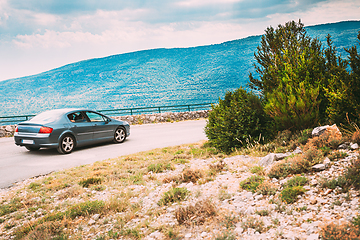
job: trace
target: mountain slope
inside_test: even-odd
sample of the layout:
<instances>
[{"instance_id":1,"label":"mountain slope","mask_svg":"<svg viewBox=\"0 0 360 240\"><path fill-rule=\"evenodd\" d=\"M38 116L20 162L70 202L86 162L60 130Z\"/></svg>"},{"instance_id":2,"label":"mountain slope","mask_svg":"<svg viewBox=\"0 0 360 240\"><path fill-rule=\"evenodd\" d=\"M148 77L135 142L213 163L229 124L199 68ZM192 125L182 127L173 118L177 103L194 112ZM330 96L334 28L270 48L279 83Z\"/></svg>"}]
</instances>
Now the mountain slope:
<instances>
[{"instance_id":1,"label":"mountain slope","mask_svg":"<svg viewBox=\"0 0 360 240\"><path fill-rule=\"evenodd\" d=\"M247 84L249 71L253 71L254 53L260 41L260 35L246 38L227 42L220 44L187 48L157 49L135 52L88 60L71 64L36 75L16 79L12 79L0 82L0 100L3 104L0 108L1 115L31 114L54 108L67 107L87 107L95 109L106 109L145 106L152 106L215 102L227 92ZM345 53L341 48L355 45L357 33L360 29L360 20L307 27L308 33L313 37L318 37L321 41L325 41L326 34L330 33L334 42L344 57Z\"/></svg>"}]
</instances>

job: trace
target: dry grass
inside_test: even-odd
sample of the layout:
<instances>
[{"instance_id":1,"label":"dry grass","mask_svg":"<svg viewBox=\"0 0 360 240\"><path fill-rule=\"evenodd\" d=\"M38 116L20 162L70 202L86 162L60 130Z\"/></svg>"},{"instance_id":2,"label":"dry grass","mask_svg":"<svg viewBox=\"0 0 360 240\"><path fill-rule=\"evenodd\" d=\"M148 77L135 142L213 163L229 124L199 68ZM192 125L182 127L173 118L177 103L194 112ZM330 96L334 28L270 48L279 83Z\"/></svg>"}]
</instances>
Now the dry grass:
<instances>
[{"instance_id":1,"label":"dry grass","mask_svg":"<svg viewBox=\"0 0 360 240\"><path fill-rule=\"evenodd\" d=\"M185 224L189 225L193 224L198 225L202 224L206 221L210 221L212 217L216 216L217 214L217 210L215 206L212 202L211 200L207 199L205 200L199 201L194 204L196 205L192 205L185 207L181 207L176 210L175 215L176 218L180 225L181 224Z\"/></svg>"},{"instance_id":2,"label":"dry grass","mask_svg":"<svg viewBox=\"0 0 360 240\"><path fill-rule=\"evenodd\" d=\"M138 203L132 203L130 199L136 198L141 194L147 194L139 191L133 186L146 184L145 180L157 182L156 178L152 179L149 172L163 172L174 169L174 166L188 162L192 159L197 158L203 159L224 157L213 148L204 145L205 141L198 143L158 149L94 163L90 165L79 166L69 170L56 172L33 180L28 184L14 192L9 191L8 196L3 196L0 209L1 224L7 228L13 230L13 235L20 239L66 239L73 234L74 229L87 222L93 214L99 213L103 216L112 215L116 213L124 213L118 219L120 228L118 232L114 233L114 236L129 236L133 238L139 236L137 228L123 229L121 226L135 218L140 208ZM206 173L197 169L185 168L180 177L181 182L195 182L204 177ZM215 207L209 202L204 202L202 212L197 212L200 223L201 217L213 214L211 207ZM22 220L20 216L31 215L33 220L22 226L15 223ZM188 193L182 191L173 193L174 201L183 200ZM97 202L92 200L95 195L99 194L106 189L110 194ZM225 164L221 163L213 166L216 172L223 168ZM156 217L161 210L153 210L150 216ZM169 231L169 236L178 231L177 228ZM164 199L164 205L173 201ZM181 199L175 198L178 192ZM199 208L199 203L195 208Z\"/></svg>"},{"instance_id":3,"label":"dry grass","mask_svg":"<svg viewBox=\"0 0 360 240\"><path fill-rule=\"evenodd\" d=\"M360 231L359 227L348 223L339 225L332 223L331 223L321 227L320 233L321 239L326 240L338 239L345 240L352 240L359 239L360 237Z\"/></svg>"}]
</instances>

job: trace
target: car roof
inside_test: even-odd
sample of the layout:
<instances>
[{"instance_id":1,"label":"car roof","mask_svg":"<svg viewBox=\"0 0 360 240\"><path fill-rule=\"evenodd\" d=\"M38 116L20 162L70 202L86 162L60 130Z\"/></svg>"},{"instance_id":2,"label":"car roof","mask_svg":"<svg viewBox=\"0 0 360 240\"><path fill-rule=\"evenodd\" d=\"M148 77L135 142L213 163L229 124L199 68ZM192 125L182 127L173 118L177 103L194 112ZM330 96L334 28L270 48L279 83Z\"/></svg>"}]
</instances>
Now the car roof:
<instances>
[{"instance_id":1,"label":"car roof","mask_svg":"<svg viewBox=\"0 0 360 240\"><path fill-rule=\"evenodd\" d=\"M52 112L61 113L65 113L63 114L77 111L95 111L93 110L82 108L64 108L62 109L54 109L46 111L48 112Z\"/></svg>"}]
</instances>

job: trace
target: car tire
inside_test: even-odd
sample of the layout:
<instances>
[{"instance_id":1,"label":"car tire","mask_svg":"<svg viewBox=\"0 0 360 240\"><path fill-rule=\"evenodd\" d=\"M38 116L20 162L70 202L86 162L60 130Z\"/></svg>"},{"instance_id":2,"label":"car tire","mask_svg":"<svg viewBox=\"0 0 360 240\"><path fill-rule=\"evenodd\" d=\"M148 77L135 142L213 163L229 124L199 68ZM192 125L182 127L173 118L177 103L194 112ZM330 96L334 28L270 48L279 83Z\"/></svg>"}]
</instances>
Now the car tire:
<instances>
[{"instance_id":1,"label":"car tire","mask_svg":"<svg viewBox=\"0 0 360 240\"><path fill-rule=\"evenodd\" d=\"M26 149L30 151L37 151L41 148L40 147L26 146L25 147Z\"/></svg>"},{"instance_id":2,"label":"car tire","mask_svg":"<svg viewBox=\"0 0 360 240\"><path fill-rule=\"evenodd\" d=\"M61 137L58 148L57 149L59 153L63 154L67 154L71 153L75 146L75 140L73 136L68 134L67 134L62 137Z\"/></svg>"},{"instance_id":3,"label":"car tire","mask_svg":"<svg viewBox=\"0 0 360 240\"><path fill-rule=\"evenodd\" d=\"M124 127L119 127L115 130L113 142L117 143L121 143L125 141L126 137L126 131Z\"/></svg>"}]
</instances>

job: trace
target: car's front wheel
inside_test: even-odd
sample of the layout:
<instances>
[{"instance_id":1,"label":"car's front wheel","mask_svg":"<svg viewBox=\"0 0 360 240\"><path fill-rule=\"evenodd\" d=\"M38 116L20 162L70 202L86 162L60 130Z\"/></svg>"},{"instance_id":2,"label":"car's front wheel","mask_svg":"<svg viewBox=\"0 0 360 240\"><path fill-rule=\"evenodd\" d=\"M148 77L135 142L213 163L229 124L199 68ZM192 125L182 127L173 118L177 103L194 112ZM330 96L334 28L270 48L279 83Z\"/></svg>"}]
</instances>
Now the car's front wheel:
<instances>
[{"instance_id":1,"label":"car's front wheel","mask_svg":"<svg viewBox=\"0 0 360 240\"><path fill-rule=\"evenodd\" d=\"M59 143L59 145L57 149L59 153L63 154L67 154L71 153L75 146L75 141L73 136L71 135L64 135L61 139Z\"/></svg>"},{"instance_id":2,"label":"car's front wheel","mask_svg":"<svg viewBox=\"0 0 360 240\"><path fill-rule=\"evenodd\" d=\"M119 127L115 130L114 137L113 141L116 143L121 143L125 141L126 137L126 132L124 128L123 127Z\"/></svg>"}]
</instances>

